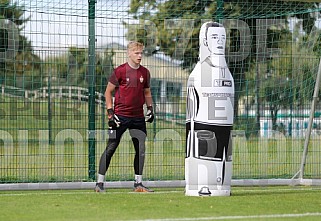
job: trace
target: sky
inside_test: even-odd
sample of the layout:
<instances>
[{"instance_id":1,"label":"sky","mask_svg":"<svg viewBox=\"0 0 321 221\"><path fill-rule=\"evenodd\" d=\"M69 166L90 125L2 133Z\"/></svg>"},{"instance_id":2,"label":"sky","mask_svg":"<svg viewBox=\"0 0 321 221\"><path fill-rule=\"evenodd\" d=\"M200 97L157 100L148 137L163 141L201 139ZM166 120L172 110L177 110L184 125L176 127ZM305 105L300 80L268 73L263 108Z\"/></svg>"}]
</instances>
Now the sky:
<instances>
[{"instance_id":1,"label":"sky","mask_svg":"<svg viewBox=\"0 0 321 221\"><path fill-rule=\"evenodd\" d=\"M29 17L30 21L26 24L23 33L28 39L32 41L32 45L39 55L43 56L47 56L65 51L71 46L82 47L88 47L88 0L18 0L17 3L25 6L25 17ZM127 44L124 36L126 31L121 22L132 20L127 13L129 0L116 0L112 1L108 0L98 0L96 4L95 35L96 33L96 47L98 48L112 42L116 42L122 44Z\"/></svg>"}]
</instances>

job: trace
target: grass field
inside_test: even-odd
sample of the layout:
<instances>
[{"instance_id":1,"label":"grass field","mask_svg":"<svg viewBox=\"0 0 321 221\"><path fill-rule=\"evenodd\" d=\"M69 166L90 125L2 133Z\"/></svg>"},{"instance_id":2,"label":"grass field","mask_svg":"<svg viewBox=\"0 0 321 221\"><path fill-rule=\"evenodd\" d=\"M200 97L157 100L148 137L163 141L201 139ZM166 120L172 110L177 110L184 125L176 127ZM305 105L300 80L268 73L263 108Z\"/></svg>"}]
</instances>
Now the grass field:
<instances>
[{"instance_id":1,"label":"grass field","mask_svg":"<svg viewBox=\"0 0 321 221\"><path fill-rule=\"evenodd\" d=\"M167 221L208 220L321 220L321 187L287 186L279 187L232 187L232 196L228 197L185 197L183 188L175 188L169 189L165 188L155 189L155 193L135 193L128 189L108 189L106 193L96 193L91 190L69 190L33 191L4 191L0 192L0 220L11 221L21 220L62 221L122 220Z\"/></svg>"}]
</instances>

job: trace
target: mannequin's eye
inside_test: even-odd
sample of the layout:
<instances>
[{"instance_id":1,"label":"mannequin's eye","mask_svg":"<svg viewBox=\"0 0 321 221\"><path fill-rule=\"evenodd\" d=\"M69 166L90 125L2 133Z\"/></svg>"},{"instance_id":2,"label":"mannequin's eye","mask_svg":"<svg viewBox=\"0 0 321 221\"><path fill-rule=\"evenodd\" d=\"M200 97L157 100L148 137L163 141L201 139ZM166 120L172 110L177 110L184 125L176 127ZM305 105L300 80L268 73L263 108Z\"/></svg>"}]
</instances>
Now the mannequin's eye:
<instances>
[{"instance_id":1,"label":"mannequin's eye","mask_svg":"<svg viewBox=\"0 0 321 221\"><path fill-rule=\"evenodd\" d=\"M218 35L217 34L213 34L212 36L211 34L211 39L218 39Z\"/></svg>"}]
</instances>

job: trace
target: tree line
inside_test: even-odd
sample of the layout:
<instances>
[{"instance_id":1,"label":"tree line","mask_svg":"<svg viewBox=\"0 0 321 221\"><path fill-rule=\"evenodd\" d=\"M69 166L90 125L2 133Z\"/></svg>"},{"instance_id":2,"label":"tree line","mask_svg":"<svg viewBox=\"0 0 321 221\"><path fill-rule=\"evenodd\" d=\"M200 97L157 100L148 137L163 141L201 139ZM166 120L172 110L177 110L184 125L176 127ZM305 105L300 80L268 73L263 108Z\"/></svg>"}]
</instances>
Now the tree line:
<instances>
[{"instance_id":1,"label":"tree line","mask_svg":"<svg viewBox=\"0 0 321 221\"><path fill-rule=\"evenodd\" d=\"M158 51L153 50L156 44L158 49L173 59L177 59L177 46L184 41L184 55L178 58L182 62L182 67L191 71L198 60L199 38L198 34L202 23L207 20L222 22L226 20L233 20L248 27L249 43L242 41L241 31L234 27L228 29L228 43L227 48L229 52L244 52L239 50L245 45L245 50L249 50L246 57L240 60L230 59L227 53L227 61L235 82L235 113L236 119L242 119L238 117L239 98L246 96L256 98L255 102L257 119L253 130L259 131L259 121L260 115L267 107L270 112L273 124L273 129L277 128L277 117L281 109L292 109L294 105L302 108L312 100L315 79L320 57L321 31L314 25L320 14L320 3L308 1L287 1L271 0L267 1L245 0L195 0L185 1L131 0L129 13L140 22L135 24L125 23L129 30L127 35L128 39L137 39L145 43L150 55ZM265 33L261 26L270 24ZM267 48L280 49L268 52ZM183 21L192 21L186 26ZM300 22L291 23L295 19ZM262 38L265 45L262 48ZM281 21L279 25L276 20ZM169 26L170 22L175 23ZM189 28L192 24L193 29Z\"/></svg>"}]
</instances>

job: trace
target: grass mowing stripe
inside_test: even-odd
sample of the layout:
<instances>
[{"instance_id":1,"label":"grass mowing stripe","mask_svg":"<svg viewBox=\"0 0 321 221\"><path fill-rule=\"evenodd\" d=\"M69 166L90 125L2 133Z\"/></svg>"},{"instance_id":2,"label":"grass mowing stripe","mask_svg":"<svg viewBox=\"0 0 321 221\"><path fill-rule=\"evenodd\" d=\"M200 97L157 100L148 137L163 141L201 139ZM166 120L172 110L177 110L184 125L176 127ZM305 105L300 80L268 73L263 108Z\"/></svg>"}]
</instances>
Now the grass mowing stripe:
<instances>
[{"instance_id":1,"label":"grass mowing stripe","mask_svg":"<svg viewBox=\"0 0 321 221\"><path fill-rule=\"evenodd\" d=\"M208 217L188 218L183 218L157 219L153 219L135 220L136 221L185 221L212 220L225 220L244 219L253 219L272 218L289 218L302 217L317 216L321 216L321 213L317 212L315 213L311 213L291 214L274 214L260 215L240 216L228 216Z\"/></svg>"},{"instance_id":2,"label":"grass mowing stripe","mask_svg":"<svg viewBox=\"0 0 321 221\"><path fill-rule=\"evenodd\" d=\"M83 190L76 191L72 190L42 190L41 192L34 190L28 191L28 190L17 193L11 193L13 192L6 193L6 191L5 191L1 193L0 191L0 197L11 196L18 196L39 195L74 195L85 194L83 195L90 194L160 194L181 193L179 192L184 193L184 189L180 190L171 190L163 191L165 190L160 191L156 191L152 193L138 193L131 191L126 192L126 189L122 189L125 191L117 191L117 189L109 189L112 191L107 191L103 193L97 193L93 191L91 192L87 192ZM256 189L249 189L252 187L244 187L244 189L237 188L239 189L233 191L233 187L232 189L232 193L236 193L253 192L251 193L260 192L274 192L295 191L320 191L321 187L289 187L287 186L283 188L278 188L258 187L253 187ZM64 192L67 191L69 192Z\"/></svg>"},{"instance_id":3,"label":"grass mowing stripe","mask_svg":"<svg viewBox=\"0 0 321 221\"><path fill-rule=\"evenodd\" d=\"M150 193L134 192L111 192L97 193L93 191L91 192L60 192L62 193L56 192L39 192L29 193L31 192L25 193L0 193L0 197L11 196L22 196L41 195L86 195L103 194L101 195L118 194L158 194L164 194L179 193L183 193L183 191L159 191ZM50 191L52 191L51 189Z\"/></svg>"},{"instance_id":4,"label":"grass mowing stripe","mask_svg":"<svg viewBox=\"0 0 321 221\"><path fill-rule=\"evenodd\" d=\"M218 220L260 220L264 221L275 220L285 220L298 221L303 219L314 221L321 220L321 193L320 188L316 188L312 186L289 186L267 187L233 187L232 197L187 197L184 193L184 188L155 188L156 193L134 193L131 188L109 188L105 194L95 193L93 189L67 190L45 190L37 191L33 190L25 191L0 191L0 220L13 221L20 220L41 221L95 221L99 220L103 217L108 217L108 220L119 220L164 221L171 220L175 221Z\"/></svg>"}]
</instances>

